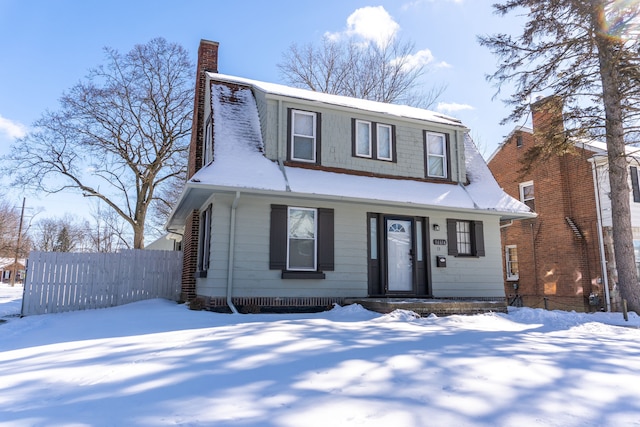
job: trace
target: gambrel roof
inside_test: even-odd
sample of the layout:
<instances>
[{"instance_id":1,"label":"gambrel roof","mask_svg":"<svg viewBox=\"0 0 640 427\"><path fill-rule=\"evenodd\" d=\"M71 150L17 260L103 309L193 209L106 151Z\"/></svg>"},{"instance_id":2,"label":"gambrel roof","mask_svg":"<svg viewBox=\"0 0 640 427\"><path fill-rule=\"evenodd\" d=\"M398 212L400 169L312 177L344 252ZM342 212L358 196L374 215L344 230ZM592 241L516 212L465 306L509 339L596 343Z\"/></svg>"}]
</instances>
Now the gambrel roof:
<instances>
[{"instance_id":1,"label":"gambrel roof","mask_svg":"<svg viewBox=\"0 0 640 427\"><path fill-rule=\"evenodd\" d=\"M172 216L172 224L180 223L189 211L205 201L212 191L240 191L277 193L327 199L347 199L356 202L372 202L404 205L424 208L495 213L506 219L535 216L526 205L506 194L498 185L464 126L459 120L426 110L410 107L363 100L321 93L274 84L209 73L214 127L214 161L197 171L186 185L185 190ZM456 127L465 132L464 149L468 184L453 185L415 180L366 176L287 166L265 157L259 113L253 90L258 90L270 95L322 103L326 107L337 106L391 115L399 118Z\"/></svg>"}]
</instances>

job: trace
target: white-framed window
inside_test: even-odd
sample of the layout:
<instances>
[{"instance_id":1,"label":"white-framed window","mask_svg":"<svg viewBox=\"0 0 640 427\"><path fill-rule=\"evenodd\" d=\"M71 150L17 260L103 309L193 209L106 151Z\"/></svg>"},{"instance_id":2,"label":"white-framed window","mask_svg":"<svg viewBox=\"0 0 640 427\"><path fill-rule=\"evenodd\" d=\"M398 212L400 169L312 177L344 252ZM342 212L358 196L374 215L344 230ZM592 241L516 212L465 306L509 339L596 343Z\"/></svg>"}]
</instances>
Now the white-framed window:
<instances>
[{"instance_id":1,"label":"white-framed window","mask_svg":"<svg viewBox=\"0 0 640 427\"><path fill-rule=\"evenodd\" d=\"M371 123L366 121L356 120L355 133L355 152L356 156L365 157L372 158L372 144Z\"/></svg>"},{"instance_id":2,"label":"white-framed window","mask_svg":"<svg viewBox=\"0 0 640 427\"><path fill-rule=\"evenodd\" d=\"M198 250L197 269L199 277L206 277L206 273L210 266L210 261L211 229L212 205L210 204L200 213Z\"/></svg>"},{"instance_id":3,"label":"white-framed window","mask_svg":"<svg viewBox=\"0 0 640 427\"><path fill-rule=\"evenodd\" d=\"M392 146L393 136L393 130L392 126L383 124L377 124L376 128L377 130L377 159L384 160L393 161L393 151Z\"/></svg>"},{"instance_id":4,"label":"white-framed window","mask_svg":"<svg viewBox=\"0 0 640 427\"><path fill-rule=\"evenodd\" d=\"M533 211L535 211L535 204L534 185L534 181L528 181L519 184L520 200L525 204Z\"/></svg>"},{"instance_id":5,"label":"white-framed window","mask_svg":"<svg viewBox=\"0 0 640 427\"><path fill-rule=\"evenodd\" d=\"M505 256L506 274L507 280L511 281L519 279L518 254L516 245L505 245Z\"/></svg>"},{"instance_id":6,"label":"white-framed window","mask_svg":"<svg viewBox=\"0 0 640 427\"><path fill-rule=\"evenodd\" d=\"M437 178L447 178L446 135L441 133L426 132L425 138L426 142L427 170L427 176Z\"/></svg>"},{"instance_id":7,"label":"white-framed window","mask_svg":"<svg viewBox=\"0 0 640 427\"><path fill-rule=\"evenodd\" d=\"M457 221L456 226L456 235L457 247L458 255L472 255L472 250L471 225L469 221Z\"/></svg>"},{"instance_id":8,"label":"white-framed window","mask_svg":"<svg viewBox=\"0 0 640 427\"><path fill-rule=\"evenodd\" d=\"M213 125L211 116L209 116L206 121L205 127L205 131L202 149L203 149L203 166L207 165L213 161Z\"/></svg>"},{"instance_id":9,"label":"white-framed window","mask_svg":"<svg viewBox=\"0 0 640 427\"><path fill-rule=\"evenodd\" d=\"M291 145L290 149L291 155L291 160L316 163L317 141L317 114L313 112L302 111L298 110L291 110Z\"/></svg>"},{"instance_id":10,"label":"white-framed window","mask_svg":"<svg viewBox=\"0 0 640 427\"><path fill-rule=\"evenodd\" d=\"M317 268L317 209L313 208L292 207L288 207L287 236L287 270L296 271L315 271Z\"/></svg>"},{"instance_id":11,"label":"white-framed window","mask_svg":"<svg viewBox=\"0 0 640 427\"><path fill-rule=\"evenodd\" d=\"M357 119L352 119L352 131L353 156L394 162L394 126Z\"/></svg>"}]
</instances>

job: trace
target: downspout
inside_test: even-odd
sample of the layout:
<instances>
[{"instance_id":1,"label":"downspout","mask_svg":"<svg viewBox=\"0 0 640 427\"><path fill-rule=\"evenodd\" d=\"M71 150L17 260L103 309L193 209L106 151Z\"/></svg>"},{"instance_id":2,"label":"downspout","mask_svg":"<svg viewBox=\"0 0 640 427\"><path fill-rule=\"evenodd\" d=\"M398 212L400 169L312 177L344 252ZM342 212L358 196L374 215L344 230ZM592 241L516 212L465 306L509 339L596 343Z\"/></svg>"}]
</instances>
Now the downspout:
<instances>
[{"instance_id":1,"label":"downspout","mask_svg":"<svg viewBox=\"0 0 640 427\"><path fill-rule=\"evenodd\" d=\"M592 171L594 183L595 200L596 204L597 222L598 237L599 241L600 258L606 302L607 312L611 311L610 293L609 290L608 273L606 264L604 242L602 224L601 210L599 189L598 182L598 177L595 159L590 159L592 166Z\"/></svg>"},{"instance_id":2,"label":"downspout","mask_svg":"<svg viewBox=\"0 0 640 427\"><path fill-rule=\"evenodd\" d=\"M287 175L284 167L282 154L282 123L283 119L282 106L282 100L278 98L278 107L277 130L277 162L281 172L284 178L287 192L291 191Z\"/></svg>"},{"instance_id":3,"label":"downspout","mask_svg":"<svg viewBox=\"0 0 640 427\"><path fill-rule=\"evenodd\" d=\"M233 283L233 272L235 245L235 233L236 211L241 192L237 191L231 207L230 214L229 244L228 259L228 265L226 301L233 314L238 314L238 311L234 305L231 298Z\"/></svg>"}]
</instances>

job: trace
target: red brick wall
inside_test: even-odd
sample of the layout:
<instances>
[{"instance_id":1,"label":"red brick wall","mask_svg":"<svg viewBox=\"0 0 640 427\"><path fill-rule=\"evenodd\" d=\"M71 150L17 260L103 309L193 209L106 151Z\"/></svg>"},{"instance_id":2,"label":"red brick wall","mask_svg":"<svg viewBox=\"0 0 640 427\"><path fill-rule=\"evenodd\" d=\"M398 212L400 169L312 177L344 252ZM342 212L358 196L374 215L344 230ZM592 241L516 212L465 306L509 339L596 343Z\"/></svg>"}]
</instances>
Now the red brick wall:
<instances>
[{"instance_id":1,"label":"red brick wall","mask_svg":"<svg viewBox=\"0 0 640 427\"><path fill-rule=\"evenodd\" d=\"M204 108L206 100L206 79L205 72L218 72L218 43L201 39L198 51L195 94L194 99L194 111L192 123L192 131L189 152L187 177L191 178L202 166L203 126L205 121L204 114ZM196 280L194 275L197 267L199 212L194 210L186 222L183 241L182 299L186 301L192 300L196 295Z\"/></svg>"},{"instance_id":2,"label":"red brick wall","mask_svg":"<svg viewBox=\"0 0 640 427\"><path fill-rule=\"evenodd\" d=\"M591 292L599 293L603 302L603 289L600 283L602 274L599 259L599 244L597 232L597 217L591 165L587 160L592 153L583 151L553 157L537 164L524 176L519 171L524 153L537 142L531 133L517 130L505 143L490 161L489 166L498 182L508 194L519 199L519 183L533 180L534 184L536 219L515 221L513 225L501 229L502 245L517 245L519 261L519 292L526 306L568 310L593 310L588 304L588 297ZM571 218L582 232L583 238L578 238L568 224L566 218ZM515 295L513 282L507 282L505 272L505 290L507 295ZM522 147L516 147L517 135L522 136ZM537 119L534 123L540 125Z\"/></svg>"}]
</instances>

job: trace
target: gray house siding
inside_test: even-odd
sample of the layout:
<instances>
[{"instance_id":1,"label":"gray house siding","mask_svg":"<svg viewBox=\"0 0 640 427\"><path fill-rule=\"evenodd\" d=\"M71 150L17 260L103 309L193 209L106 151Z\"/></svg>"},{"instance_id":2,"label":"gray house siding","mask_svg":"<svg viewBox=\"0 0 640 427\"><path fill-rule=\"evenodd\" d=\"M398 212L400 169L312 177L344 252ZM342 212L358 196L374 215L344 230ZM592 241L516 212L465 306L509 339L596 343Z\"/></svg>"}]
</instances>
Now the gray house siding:
<instances>
[{"instance_id":1,"label":"gray house siding","mask_svg":"<svg viewBox=\"0 0 640 427\"><path fill-rule=\"evenodd\" d=\"M447 159L450 165L450 179L454 181L464 181L464 151L462 134L459 128L420 121L398 120L391 116L344 108L327 108L315 103L298 102L287 99L279 99L267 98L264 93L254 89L254 93L259 113L266 156L272 160L287 160L287 133L288 109L294 109L315 112L321 114L321 153L320 164L325 167L351 170L359 172L422 179L426 177L424 131L447 134L449 142L449 149ZM394 162L353 156L352 143L352 119L361 120L394 126L397 143L395 147L396 158Z\"/></svg>"},{"instance_id":2,"label":"gray house siding","mask_svg":"<svg viewBox=\"0 0 640 427\"><path fill-rule=\"evenodd\" d=\"M378 205L261 196L241 194L237 207L232 297L368 297L367 242L367 213L372 212L411 217L428 217L431 224L440 224L440 231L430 231L428 264L431 271L433 297L504 297L501 273L502 264L499 237L499 217L490 215L465 215L409 208ZM325 272L326 279L282 279L280 270L269 270L269 220L272 203L291 206L334 209L335 270ZM217 194L213 203L211 251L210 269L206 278L198 278L198 295L212 297L226 297L228 265L230 212L233 196ZM476 258L447 256L446 246L434 245L434 239L446 239L446 218L482 220L484 224L486 256ZM447 257L447 267L436 267L436 254Z\"/></svg>"}]
</instances>

